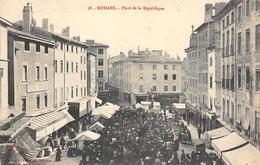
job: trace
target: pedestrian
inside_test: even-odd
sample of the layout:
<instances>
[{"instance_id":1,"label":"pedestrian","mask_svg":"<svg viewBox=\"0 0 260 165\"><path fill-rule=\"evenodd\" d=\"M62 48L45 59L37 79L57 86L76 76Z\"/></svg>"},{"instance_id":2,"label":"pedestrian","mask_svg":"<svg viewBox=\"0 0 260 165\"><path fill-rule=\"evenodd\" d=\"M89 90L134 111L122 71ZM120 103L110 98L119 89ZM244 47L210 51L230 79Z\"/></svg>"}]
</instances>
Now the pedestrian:
<instances>
[{"instance_id":1,"label":"pedestrian","mask_svg":"<svg viewBox=\"0 0 260 165\"><path fill-rule=\"evenodd\" d=\"M63 151L66 143L64 136L63 135L60 139L60 144Z\"/></svg>"},{"instance_id":2,"label":"pedestrian","mask_svg":"<svg viewBox=\"0 0 260 165\"><path fill-rule=\"evenodd\" d=\"M57 161L61 161L61 153L62 153L59 145L56 152L56 156L55 160Z\"/></svg>"},{"instance_id":3,"label":"pedestrian","mask_svg":"<svg viewBox=\"0 0 260 165\"><path fill-rule=\"evenodd\" d=\"M181 162L184 162L186 158L184 151L183 149L182 151L181 158Z\"/></svg>"},{"instance_id":4,"label":"pedestrian","mask_svg":"<svg viewBox=\"0 0 260 165\"><path fill-rule=\"evenodd\" d=\"M198 137L200 140L201 136L201 128L200 125L197 131L198 133Z\"/></svg>"}]
</instances>

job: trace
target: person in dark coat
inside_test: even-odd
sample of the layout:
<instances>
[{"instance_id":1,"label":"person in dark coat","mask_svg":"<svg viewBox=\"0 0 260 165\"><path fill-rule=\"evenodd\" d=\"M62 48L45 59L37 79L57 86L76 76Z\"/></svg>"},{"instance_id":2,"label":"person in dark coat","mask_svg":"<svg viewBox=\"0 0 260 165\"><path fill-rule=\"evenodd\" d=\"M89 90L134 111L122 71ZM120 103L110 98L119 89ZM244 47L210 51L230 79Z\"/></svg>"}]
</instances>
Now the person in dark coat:
<instances>
[{"instance_id":1,"label":"person in dark coat","mask_svg":"<svg viewBox=\"0 0 260 165\"><path fill-rule=\"evenodd\" d=\"M201 127L199 127L198 130L197 129L199 140L201 137Z\"/></svg>"},{"instance_id":2,"label":"person in dark coat","mask_svg":"<svg viewBox=\"0 0 260 165\"><path fill-rule=\"evenodd\" d=\"M66 142L63 136L60 138L60 144L63 151L66 143Z\"/></svg>"},{"instance_id":3,"label":"person in dark coat","mask_svg":"<svg viewBox=\"0 0 260 165\"><path fill-rule=\"evenodd\" d=\"M181 158L181 162L184 162L186 158L184 151L183 149L182 151Z\"/></svg>"},{"instance_id":4,"label":"person in dark coat","mask_svg":"<svg viewBox=\"0 0 260 165\"><path fill-rule=\"evenodd\" d=\"M61 161L61 153L62 153L60 148L59 145L56 152L56 156L55 160L57 161Z\"/></svg>"},{"instance_id":5,"label":"person in dark coat","mask_svg":"<svg viewBox=\"0 0 260 165\"><path fill-rule=\"evenodd\" d=\"M85 119L84 121L83 119L82 126L82 131L85 131L86 129L86 125L87 127L86 123Z\"/></svg>"}]
</instances>

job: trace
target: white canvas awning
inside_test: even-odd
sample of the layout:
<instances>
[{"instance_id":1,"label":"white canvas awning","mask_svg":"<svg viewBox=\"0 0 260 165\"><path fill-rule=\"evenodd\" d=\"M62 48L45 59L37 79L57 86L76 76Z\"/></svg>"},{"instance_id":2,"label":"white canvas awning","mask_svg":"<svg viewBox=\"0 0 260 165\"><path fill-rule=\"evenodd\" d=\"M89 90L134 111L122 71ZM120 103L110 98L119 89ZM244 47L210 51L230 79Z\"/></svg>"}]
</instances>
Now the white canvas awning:
<instances>
[{"instance_id":1,"label":"white canvas awning","mask_svg":"<svg viewBox=\"0 0 260 165\"><path fill-rule=\"evenodd\" d=\"M138 102L135 106L135 108L140 109L138 108L143 108L143 106L139 103Z\"/></svg>"},{"instance_id":2,"label":"white canvas awning","mask_svg":"<svg viewBox=\"0 0 260 165\"><path fill-rule=\"evenodd\" d=\"M213 130L211 130L206 132L206 136L208 137L209 141L223 137L229 134L231 132L224 127L221 127Z\"/></svg>"},{"instance_id":3,"label":"white canvas awning","mask_svg":"<svg viewBox=\"0 0 260 165\"><path fill-rule=\"evenodd\" d=\"M105 103L102 107L111 107L116 111L118 111L120 107L117 105L113 104L109 102Z\"/></svg>"},{"instance_id":4,"label":"white canvas awning","mask_svg":"<svg viewBox=\"0 0 260 165\"><path fill-rule=\"evenodd\" d=\"M112 117L113 113L112 114L112 109L110 109L103 107L99 107L97 108L92 111L92 115L95 116L100 116L106 119L110 119Z\"/></svg>"},{"instance_id":5,"label":"white canvas awning","mask_svg":"<svg viewBox=\"0 0 260 165\"><path fill-rule=\"evenodd\" d=\"M89 141L93 141L99 139L101 135L97 133L87 130L88 131L83 132L78 135L73 139L71 140L76 140L85 141L83 140Z\"/></svg>"},{"instance_id":6,"label":"white canvas awning","mask_svg":"<svg viewBox=\"0 0 260 165\"><path fill-rule=\"evenodd\" d=\"M186 104L177 103L173 103L173 106L177 109L186 109Z\"/></svg>"},{"instance_id":7,"label":"white canvas awning","mask_svg":"<svg viewBox=\"0 0 260 165\"><path fill-rule=\"evenodd\" d=\"M228 135L218 139L212 140L212 147L216 150L219 155L220 157L221 155L221 153L228 150L235 148L247 143L247 141L234 132L233 132Z\"/></svg>"},{"instance_id":8,"label":"white canvas awning","mask_svg":"<svg viewBox=\"0 0 260 165\"><path fill-rule=\"evenodd\" d=\"M224 152L222 155L223 160L224 160L227 165L255 165L260 164L260 151L257 150L253 145L249 144L248 144L244 146L234 150L228 152Z\"/></svg>"},{"instance_id":9,"label":"white canvas awning","mask_svg":"<svg viewBox=\"0 0 260 165\"><path fill-rule=\"evenodd\" d=\"M92 97L91 99L95 100L97 103L102 104L102 100L96 97Z\"/></svg>"},{"instance_id":10,"label":"white canvas awning","mask_svg":"<svg viewBox=\"0 0 260 165\"><path fill-rule=\"evenodd\" d=\"M101 124L101 123L97 121L97 122L93 124L93 125L89 127L89 131L90 129L91 131L96 129L99 130L103 130L101 129L105 128L105 126Z\"/></svg>"}]
</instances>

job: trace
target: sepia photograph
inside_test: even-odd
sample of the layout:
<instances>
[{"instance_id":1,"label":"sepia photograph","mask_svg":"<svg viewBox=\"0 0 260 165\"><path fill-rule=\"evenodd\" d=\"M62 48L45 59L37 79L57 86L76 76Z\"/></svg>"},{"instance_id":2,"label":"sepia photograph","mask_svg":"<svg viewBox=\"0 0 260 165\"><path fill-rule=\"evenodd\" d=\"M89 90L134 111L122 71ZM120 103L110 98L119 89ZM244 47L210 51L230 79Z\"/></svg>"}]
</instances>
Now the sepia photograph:
<instances>
[{"instance_id":1,"label":"sepia photograph","mask_svg":"<svg viewBox=\"0 0 260 165\"><path fill-rule=\"evenodd\" d=\"M0 165L260 165L260 0L0 0Z\"/></svg>"}]
</instances>

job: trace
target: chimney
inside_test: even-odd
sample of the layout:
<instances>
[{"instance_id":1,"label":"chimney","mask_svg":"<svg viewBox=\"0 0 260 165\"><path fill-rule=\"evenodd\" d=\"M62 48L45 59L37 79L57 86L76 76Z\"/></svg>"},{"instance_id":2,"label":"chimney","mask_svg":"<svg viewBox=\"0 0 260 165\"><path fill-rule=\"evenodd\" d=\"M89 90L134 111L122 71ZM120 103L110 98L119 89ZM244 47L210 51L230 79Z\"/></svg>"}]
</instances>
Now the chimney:
<instances>
[{"instance_id":1,"label":"chimney","mask_svg":"<svg viewBox=\"0 0 260 165\"><path fill-rule=\"evenodd\" d=\"M75 40L79 42L80 42L80 36L73 36L73 40Z\"/></svg>"},{"instance_id":2,"label":"chimney","mask_svg":"<svg viewBox=\"0 0 260 165\"><path fill-rule=\"evenodd\" d=\"M42 28L46 31L48 31L48 18L44 18L43 20L42 18Z\"/></svg>"},{"instance_id":3,"label":"chimney","mask_svg":"<svg viewBox=\"0 0 260 165\"><path fill-rule=\"evenodd\" d=\"M69 38L70 37L69 30L70 32L70 27L68 25L66 28L62 29L62 35Z\"/></svg>"},{"instance_id":4,"label":"chimney","mask_svg":"<svg viewBox=\"0 0 260 165\"><path fill-rule=\"evenodd\" d=\"M215 3L214 7L215 11L215 15L219 13L226 5L226 3L224 2L218 2L220 3Z\"/></svg>"},{"instance_id":5,"label":"chimney","mask_svg":"<svg viewBox=\"0 0 260 165\"><path fill-rule=\"evenodd\" d=\"M95 42L95 40L86 40L86 44L89 45L93 45Z\"/></svg>"},{"instance_id":6,"label":"chimney","mask_svg":"<svg viewBox=\"0 0 260 165\"><path fill-rule=\"evenodd\" d=\"M54 32L54 24L50 24L50 32Z\"/></svg>"},{"instance_id":7,"label":"chimney","mask_svg":"<svg viewBox=\"0 0 260 165\"><path fill-rule=\"evenodd\" d=\"M23 31L29 33L31 30L32 25L33 21L32 14L32 7L28 2L26 6L24 6L23 11Z\"/></svg>"},{"instance_id":8,"label":"chimney","mask_svg":"<svg viewBox=\"0 0 260 165\"><path fill-rule=\"evenodd\" d=\"M205 5L205 15L204 22L206 23L212 21L212 18L211 18L213 15L213 4L209 3L208 3L206 4Z\"/></svg>"}]
</instances>

